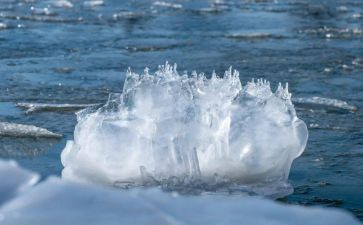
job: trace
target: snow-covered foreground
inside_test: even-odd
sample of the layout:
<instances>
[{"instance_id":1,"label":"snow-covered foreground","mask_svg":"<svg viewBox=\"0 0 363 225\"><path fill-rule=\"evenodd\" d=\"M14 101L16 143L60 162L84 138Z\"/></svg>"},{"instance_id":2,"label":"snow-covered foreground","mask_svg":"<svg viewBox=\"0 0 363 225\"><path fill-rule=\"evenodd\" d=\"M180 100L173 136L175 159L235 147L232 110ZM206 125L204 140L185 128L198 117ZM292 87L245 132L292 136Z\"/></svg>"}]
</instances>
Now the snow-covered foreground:
<instances>
[{"instance_id":1,"label":"snow-covered foreground","mask_svg":"<svg viewBox=\"0 0 363 225\"><path fill-rule=\"evenodd\" d=\"M302 225L310 224L319 225L355 225L361 224L348 213L341 210L287 205L280 204L270 200L257 197L209 195L195 196L182 196L171 193L165 193L157 189L143 189L121 190L69 182L53 177L37 184L38 176L34 173L25 170L19 167L13 161L0 161L0 225L47 225L51 224L64 225L74 224L81 225L89 225L98 224L102 225L117 224L252 224L257 225L276 224L283 225L287 224Z\"/></svg>"}]
</instances>

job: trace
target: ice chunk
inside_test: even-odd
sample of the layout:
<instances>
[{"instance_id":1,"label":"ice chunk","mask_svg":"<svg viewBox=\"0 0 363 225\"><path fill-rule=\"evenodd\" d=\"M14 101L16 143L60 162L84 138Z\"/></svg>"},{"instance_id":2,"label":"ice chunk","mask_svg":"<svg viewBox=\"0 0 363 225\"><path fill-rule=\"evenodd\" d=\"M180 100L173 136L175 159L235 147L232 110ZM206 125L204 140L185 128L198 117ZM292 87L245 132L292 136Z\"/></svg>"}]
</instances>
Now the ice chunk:
<instances>
[{"instance_id":1,"label":"ice chunk","mask_svg":"<svg viewBox=\"0 0 363 225\"><path fill-rule=\"evenodd\" d=\"M54 6L62 8L73 8L74 5L69 1L67 0L56 0L53 4Z\"/></svg>"},{"instance_id":2,"label":"ice chunk","mask_svg":"<svg viewBox=\"0 0 363 225\"><path fill-rule=\"evenodd\" d=\"M309 97L293 98L293 102L297 104L302 106L323 107L334 110L346 110L352 112L353 112L357 111L357 107L346 102L338 99L325 98L316 96L312 97Z\"/></svg>"},{"instance_id":3,"label":"ice chunk","mask_svg":"<svg viewBox=\"0 0 363 225\"><path fill-rule=\"evenodd\" d=\"M238 72L229 69L221 79L214 73L209 80L203 74L179 75L175 67L165 64L152 76L146 68L143 75L128 72L124 85L122 94L112 94L106 105L97 110L79 112L73 141L69 141L61 155L64 168L62 175L65 179L78 180L112 185L127 184L146 184L174 187L184 185L202 188L213 186L212 190L225 186L245 185L258 188L258 194L273 195L273 191L289 193L286 183L292 161L302 153L307 142L308 134L305 123L296 117L295 111L290 99L290 93L280 85L276 92L272 92L268 81L260 80L250 82L243 88L240 82ZM271 185L272 189L264 188Z\"/></svg>"},{"instance_id":4,"label":"ice chunk","mask_svg":"<svg viewBox=\"0 0 363 225\"><path fill-rule=\"evenodd\" d=\"M26 113L30 113L44 111L75 111L89 107L94 107L101 104L61 104L41 103L17 103L16 106L26 109Z\"/></svg>"},{"instance_id":5,"label":"ice chunk","mask_svg":"<svg viewBox=\"0 0 363 225\"><path fill-rule=\"evenodd\" d=\"M18 124L14 123L0 122L0 136L22 137L30 137L51 138L60 138L63 136L62 135L54 133L44 128L42 128L31 125Z\"/></svg>"},{"instance_id":6,"label":"ice chunk","mask_svg":"<svg viewBox=\"0 0 363 225\"><path fill-rule=\"evenodd\" d=\"M258 225L273 224L286 225L290 224L301 225L309 224L332 225L348 224L353 225L361 224L349 214L339 210L286 205L269 200L255 197L206 195L202 196L180 196L176 194L165 193L157 189L143 189L119 190L76 184L55 178L51 178L6 204L0 208L0 223L4 225L18 225L29 224L46 225L53 224L66 225L70 224L85 225L108 224L254 224Z\"/></svg>"},{"instance_id":7,"label":"ice chunk","mask_svg":"<svg viewBox=\"0 0 363 225\"><path fill-rule=\"evenodd\" d=\"M0 206L10 199L14 197L18 194L28 189L38 181L39 177L38 175L34 173L21 168L17 165L15 161L8 161L0 160ZM1 224L1 218L0 221Z\"/></svg>"},{"instance_id":8,"label":"ice chunk","mask_svg":"<svg viewBox=\"0 0 363 225\"><path fill-rule=\"evenodd\" d=\"M84 1L83 5L89 7L93 7L100 6L104 5L104 1L102 0L91 0L89 1Z\"/></svg>"},{"instance_id":9,"label":"ice chunk","mask_svg":"<svg viewBox=\"0 0 363 225\"><path fill-rule=\"evenodd\" d=\"M3 29L9 28L8 27L8 25L4 23L0 22L0 30Z\"/></svg>"},{"instance_id":10,"label":"ice chunk","mask_svg":"<svg viewBox=\"0 0 363 225\"><path fill-rule=\"evenodd\" d=\"M251 33L243 32L239 32L237 33L233 33L225 35L225 37L232 39L241 40L249 40L254 41L258 40L271 39L281 39L286 38L283 36L278 34L264 33Z\"/></svg>"},{"instance_id":11,"label":"ice chunk","mask_svg":"<svg viewBox=\"0 0 363 225\"><path fill-rule=\"evenodd\" d=\"M182 5L180 4L176 4L168 2L162 1L155 1L153 4L153 5L163 7L177 9L181 9L182 7Z\"/></svg>"}]
</instances>

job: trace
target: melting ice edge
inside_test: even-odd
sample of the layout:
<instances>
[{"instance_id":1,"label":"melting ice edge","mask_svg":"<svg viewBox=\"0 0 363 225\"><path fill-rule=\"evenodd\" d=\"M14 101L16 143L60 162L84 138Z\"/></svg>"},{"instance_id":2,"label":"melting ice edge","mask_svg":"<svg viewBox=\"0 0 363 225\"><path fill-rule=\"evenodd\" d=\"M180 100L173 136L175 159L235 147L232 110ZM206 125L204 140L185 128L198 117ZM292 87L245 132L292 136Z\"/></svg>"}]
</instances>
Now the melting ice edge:
<instances>
[{"instance_id":1,"label":"melting ice edge","mask_svg":"<svg viewBox=\"0 0 363 225\"><path fill-rule=\"evenodd\" d=\"M296 115L287 84L285 88L280 84L275 92L271 92L270 83L261 79L249 82L242 88L238 71L230 69L226 71L223 77L218 77L214 72L209 80L204 75L194 72L190 75L178 73L176 67L165 63L152 75L147 68L141 75L128 70L122 94L111 94L107 103L100 108L88 108L77 113L78 123L75 129L73 141L68 141L61 155L63 167L62 177L69 180L96 183L121 187L140 186L160 186L165 189L188 193L213 192L243 192L268 196L279 197L292 193L292 188L287 182L292 161L304 152L308 136L307 126Z\"/></svg>"}]
</instances>

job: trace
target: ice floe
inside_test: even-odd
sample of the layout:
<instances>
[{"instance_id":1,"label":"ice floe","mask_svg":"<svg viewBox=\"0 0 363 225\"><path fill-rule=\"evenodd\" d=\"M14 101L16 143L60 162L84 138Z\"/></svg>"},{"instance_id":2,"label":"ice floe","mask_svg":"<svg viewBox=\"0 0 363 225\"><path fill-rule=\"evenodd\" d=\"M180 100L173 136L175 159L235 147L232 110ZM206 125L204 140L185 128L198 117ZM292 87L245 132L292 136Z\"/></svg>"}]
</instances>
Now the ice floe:
<instances>
[{"instance_id":1,"label":"ice floe","mask_svg":"<svg viewBox=\"0 0 363 225\"><path fill-rule=\"evenodd\" d=\"M61 104L43 103L18 103L15 105L21 108L26 109L26 113L30 113L44 111L75 111L89 107L91 107L99 105L100 104Z\"/></svg>"},{"instance_id":2,"label":"ice floe","mask_svg":"<svg viewBox=\"0 0 363 225\"><path fill-rule=\"evenodd\" d=\"M328 109L337 110L345 110L353 112L357 111L357 107L346 102L338 99L327 98L314 96L315 97L304 97L294 98L292 99L294 103L300 106L321 107Z\"/></svg>"},{"instance_id":3,"label":"ice floe","mask_svg":"<svg viewBox=\"0 0 363 225\"><path fill-rule=\"evenodd\" d=\"M60 138L63 136L62 135L55 133L52 132L44 128L33 126L35 125L29 125L13 123L4 122L0 122L0 136L21 137L28 137L49 138Z\"/></svg>"}]
</instances>

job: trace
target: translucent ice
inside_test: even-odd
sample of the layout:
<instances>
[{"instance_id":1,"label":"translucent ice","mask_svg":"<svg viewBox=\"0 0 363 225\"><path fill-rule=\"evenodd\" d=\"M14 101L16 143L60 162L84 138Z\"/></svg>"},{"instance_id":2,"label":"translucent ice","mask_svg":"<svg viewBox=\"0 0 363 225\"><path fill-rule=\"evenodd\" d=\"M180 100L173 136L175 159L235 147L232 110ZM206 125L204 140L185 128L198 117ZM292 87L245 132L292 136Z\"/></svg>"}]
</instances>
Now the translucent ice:
<instances>
[{"instance_id":1,"label":"translucent ice","mask_svg":"<svg viewBox=\"0 0 363 225\"><path fill-rule=\"evenodd\" d=\"M176 68L167 64L160 67L154 75L149 74L148 69L141 75L128 71L122 94L112 94L106 105L97 110L84 110L78 113L78 123L75 129L74 141L69 141L62 153L62 162L65 168L62 173L63 178L115 185L132 184L172 185L195 184L206 187L212 184L246 185L250 187L259 187L258 194L269 195L281 191L264 189L267 185L285 187L292 161L302 153L307 142L308 134L305 123L297 118L287 87L278 86L276 92L271 91L269 82L262 80L253 81L242 87L239 78L239 72L229 69L221 79L214 74L208 80L203 74L179 75Z\"/></svg>"}]
</instances>

